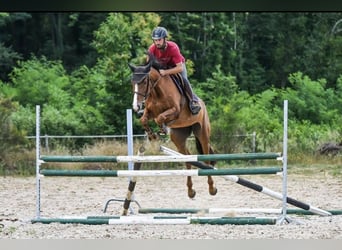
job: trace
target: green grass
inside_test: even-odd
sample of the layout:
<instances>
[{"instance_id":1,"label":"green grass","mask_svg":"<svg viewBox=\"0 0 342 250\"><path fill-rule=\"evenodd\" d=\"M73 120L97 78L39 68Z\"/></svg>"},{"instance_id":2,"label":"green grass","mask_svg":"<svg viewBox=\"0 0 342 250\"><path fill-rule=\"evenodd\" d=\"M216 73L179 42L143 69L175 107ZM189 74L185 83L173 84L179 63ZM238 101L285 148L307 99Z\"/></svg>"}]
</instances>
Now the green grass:
<instances>
[{"instance_id":1,"label":"green grass","mask_svg":"<svg viewBox=\"0 0 342 250\"><path fill-rule=\"evenodd\" d=\"M312 174L322 174L326 175L326 174L337 177L338 176L342 176L342 165L319 164L310 164L312 165L306 164L297 164L293 165L289 165L288 168L288 173L291 174L314 175Z\"/></svg>"},{"instance_id":2,"label":"green grass","mask_svg":"<svg viewBox=\"0 0 342 250\"><path fill-rule=\"evenodd\" d=\"M328 174L334 176L342 176L342 155L340 154L333 156L328 156L316 154L300 153L301 152L295 153L290 153L288 158L288 162L289 168L288 166L289 173L304 174L312 174L317 173Z\"/></svg>"}]
</instances>

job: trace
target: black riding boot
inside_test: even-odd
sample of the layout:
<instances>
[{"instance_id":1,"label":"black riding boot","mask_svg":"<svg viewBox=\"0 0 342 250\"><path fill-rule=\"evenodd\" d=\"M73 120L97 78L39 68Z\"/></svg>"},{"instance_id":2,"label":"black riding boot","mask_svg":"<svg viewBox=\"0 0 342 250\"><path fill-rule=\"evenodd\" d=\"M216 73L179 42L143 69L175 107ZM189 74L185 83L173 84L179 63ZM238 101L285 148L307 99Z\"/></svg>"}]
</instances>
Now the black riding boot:
<instances>
[{"instance_id":1,"label":"black riding boot","mask_svg":"<svg viewBox=\"0 0 342 250\"><path fill-rule=\"evenodd\" d=\"M193 92L189 82L185 80L184 81L184 89L189 100L189 107L192 114L194 115L198 114L201 109L201 107L199 103L198 98Z\"/></svg>"}]
</instances>

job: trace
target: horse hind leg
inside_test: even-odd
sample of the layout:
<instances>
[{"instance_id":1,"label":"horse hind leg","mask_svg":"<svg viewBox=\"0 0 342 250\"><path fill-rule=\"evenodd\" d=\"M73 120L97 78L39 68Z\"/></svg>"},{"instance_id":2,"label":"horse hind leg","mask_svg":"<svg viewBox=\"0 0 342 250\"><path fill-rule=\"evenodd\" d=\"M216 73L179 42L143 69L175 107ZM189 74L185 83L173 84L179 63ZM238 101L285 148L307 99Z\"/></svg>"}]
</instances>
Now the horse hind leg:
<instances>
[{"instance_id":1,"label":"horse hind leg","mask_svg":"<svg viewBox=\"0 0 342 250\"><path fill-rule=\"evenodd\" d=\"M186 139L190 136L191 130L188 128L172 128L170 131L170 138L171 140L177 148L178 152L182 154L189 155L190 153L188 149L186 147ZM186 183L188 190L188 197L190 198L194 198L196 194L196 192L193 188L193 184L191 176L187 176L187 180ZM185 164L187 169L191 169L192 165L188 163Z\"/></svg>"},{"instance_id":2,"label":"horse hind leg","mask_svg":"<svg viewBox=\"0 0 342 250\"><path fill-rule=\"evenodd\" d=\"M210 195L214 195L213 196L217 194L217 189L214 185L214 182L212 176L208 176L208 180L207 182L209 186L209 191Z\"/></svg>"},{"instance_id":3,"label":"horse hind leg","mask_svg":"<svg viewBox=\"0 0 342 250\"><path fill-rule=\"evenodd\" d=\"M217 193L217 189L214 185L214 182L212 176L208 176L209 193L212 195L216 195ZM211 146L209 146L209 154L214 154L214 152ZM211 164L209 165L214 166L216 163L216 161L211 161L206 164Z\"/></svg>"},{"instance_id":4,"label":"horse hind leg","mask_svg":"<svg viewBox=\"0 0 342 250\"><path fill-rule=\"evenodd\" d=\"M210 145L208 140L207 139L201 140L195 135L197 135L195 131L194 133L196 138L196 148L199 154L214 154L214 151ZM217 189L214 184L214 181L212 176L208 176L207 181L209 188L209 194L214 196L215 195L217 194ZM216 164L216 162L214 161L209 161L204 163L212 166ZM206 147L202 145L207 145L207 147Z\"/></svg>"},{"instance_id":5,"label":"horse hind leg","mask_svg":"<svg viewBox=\"0 0 342 250\"><path fill-rule=\"evenodd\" d=\"M187 184L186 182L188 189L188 197L192 199L193 198L195 197L196 193L196 192L193 188L193 184L191 176L187 176ZM187 169L191 169L191 164L186 164Z\"/></svg>"}]
</instances>

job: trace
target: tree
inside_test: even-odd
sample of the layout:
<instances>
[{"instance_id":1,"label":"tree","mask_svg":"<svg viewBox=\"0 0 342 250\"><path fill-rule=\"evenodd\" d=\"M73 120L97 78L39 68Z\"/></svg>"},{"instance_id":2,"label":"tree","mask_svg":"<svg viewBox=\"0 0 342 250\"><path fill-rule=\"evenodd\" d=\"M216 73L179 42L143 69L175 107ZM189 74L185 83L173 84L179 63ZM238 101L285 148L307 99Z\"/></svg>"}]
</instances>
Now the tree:
<instances>
[{"instance_id":1,"label":"tree","mask_svg":"<svg viewBox=\"0 0 342 250\"><path fill-rule=\"evenodd\" d=\"M300 121L309 121L314 124L333 124L337 120L339 121L340 114L336 107L339 102L334 91L326 87L327 83L325 79L320 79L316 81L312 80L307 76L300 72L289 75L289 81L294 88L287 88L282 94L281 99L288 99L291 104L292 108L290 112L293 117Z\"/></svg>"},{"instance_id":2,"label":"tree","mask_svg":"<svg viewBox=\"0 0 342 250\"><path fill-rule=\"evenodd\" d=\"M213 13L209 12L205 12L197 13L198 12L182 13L177 12L173 13L161 13L162 20L160 25L167 27L171 35L170 39L174 39L179 45L185 57L194 62L194 73L193 77L198 81L202 81L209 77L214 70L215 65L221 65L222 71L228 74L228 73L232 72L234 52L233 48L234 40L234 28L232 16L232 13L217 12Z\"/></svg>"},{"instance_id":3,"label":"tree","mask_svg":"<svg viewBox=\"0 0 342 250\"><path fill-rule=\"evenodd\" d=\"M0 44L0 79L2 79L5 81L9 80L8 79L8 75L12 69L16 64L17 61L23 58L10 47L3 46L5 45L1 43Z\"/></svg>"},{"instance_id":4,"label":"tree","mask_svg":"<svg viewBox=\"0 0 342 250\"><path fill-rule=\"evenodd\" d=\"M148 13L110 13L105 22L100 25L99 29L95 31L93 44L100 56L95 67L97 72L105 76L105 88L108 93L110 98L102 100L104 107L103 109L107 124L110 124L115 129L113 133L126 133L125 128L125 124L123 119L126 115L126 109L131 108L132 92L130 80L131 72L128 66L128 62L132 61L136 63L143 63L146 56L145 53L149 44L151 30L160 22L158 14Z\"/></svg>"},{"instance_id":5,"label":"tree","mask_svg":"<svg viewBox=\"0 0 342 250\"><path fill-rule=\"evenodd\" d=\"M7 42L7 44L11 44L12 43L8 42L9 38L8 35L1 34L0 37L0 79L7 81L8 79L7 75L9 74L12 69L16 64L17 60L23 59L22 58L22 56L13 49L11 45L6 45L5 46L5 42ZM9 21L10 23L10 15L7 13L0 13L0 29L5 26L6 26Z\"/></svg>"}]
</instances>

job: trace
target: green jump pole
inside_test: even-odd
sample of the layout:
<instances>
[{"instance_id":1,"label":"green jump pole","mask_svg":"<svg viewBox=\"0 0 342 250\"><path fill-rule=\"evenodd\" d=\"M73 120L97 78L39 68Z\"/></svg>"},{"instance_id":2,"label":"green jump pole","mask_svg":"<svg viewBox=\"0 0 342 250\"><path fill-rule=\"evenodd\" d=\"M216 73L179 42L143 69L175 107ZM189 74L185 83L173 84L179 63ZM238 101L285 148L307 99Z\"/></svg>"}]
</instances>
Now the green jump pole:
<instances>
[{"instance_id":1,"label":"green jump pole","mask_svg":"<svg viewBox=\"0 0 342 250\"><path fill-rule=\"evenodd\" d=\"M240 154L217 154L195 155L183 155L179 156L169 155L163 155L141 156L78 156L41 156L40 159L44 162L185 162L208 161L233 160L240 160L263 159L277 159L281 157L281 153L244 153Z\"/></svg>"},{"instance_id":2,"label":"green jump pole","mask_svg":"<svg viewBox=\"0 0 342 250\"><path fill-rule=\"evenodd\" d=\"M276 219L274 218L263 218L243 217L223 217L221 218L198 218L190 219L191 223L189 224L200 224L221 225L230 224L235 225L272 225L276 224Z\"/></svg>"},{"instance_id":3,"label":"green jump pole","mask_svg":"<svg viewBox=\"0 0 342 250\"><path fill-rule=\"evenodd\" d=\"M257 225L276 224L276 218L268 218L246 217L219 217L215 218L197 217L187 217L179 216L173 217L169 216L145 217L129 217L124 216L118 217L103 217L104 218L99 217L77 218L44 218L34 219L30 221L33 223L39 223L48 224L52 223L71 224L86 224L90 225L111 224L200 224L223 225L227 224L242 225Z\"/></svg>"},{"instance_id":4,"label":"green jump pole","mask_svg":"<svg viewBox=\"0 0 342 250\"><path fill-rule=\"evenodd\" d=\"M287 209L287 214L305 215L318 215L310 211L301 209ZM335 210L325 210L331 213L333 215L342 215L342 210L338 210L334 209Z\"/></svg>"},{"instance_id":5,"label":"green jump pole","mask_svg":"<svg viewBox=\"0 0 342 250\"><path fill-rule=\"evenodd\" d=\"M182 176L203 176L234 175L245 175L268 174L275 174L282 171L282 168L276 167L265 167L261 168L247 168L225 169L203 169L181 170L122 170L76 170L42 169L39 173L45 176L74 176L97 177L120 177L143 176Z\"/></svg>"}]
</instances>

